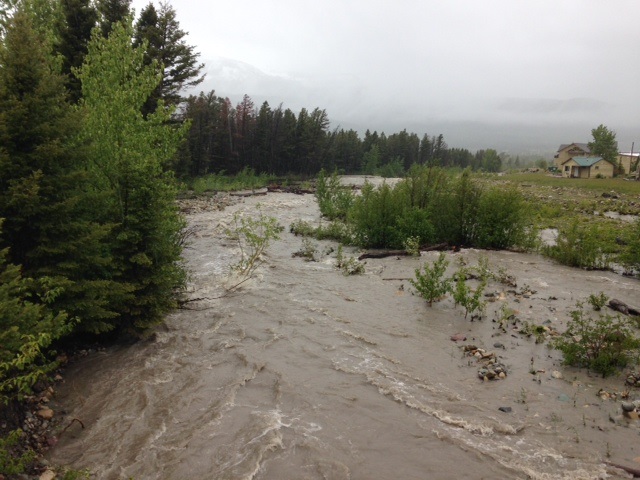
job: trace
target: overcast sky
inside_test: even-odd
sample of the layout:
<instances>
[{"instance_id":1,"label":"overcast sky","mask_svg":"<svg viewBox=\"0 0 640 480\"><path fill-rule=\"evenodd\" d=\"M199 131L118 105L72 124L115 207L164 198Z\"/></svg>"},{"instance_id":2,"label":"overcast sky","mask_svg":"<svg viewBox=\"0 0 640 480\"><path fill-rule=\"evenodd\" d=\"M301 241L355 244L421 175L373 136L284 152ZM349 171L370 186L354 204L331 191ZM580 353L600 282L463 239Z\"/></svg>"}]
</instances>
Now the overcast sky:
<instances>
[{"instance_id":1,"label":"overcast sky","mask_svg":"<svg viewBox=\"0 0 640 480\"><path fill-rule=\"evenodd\" d=\"M420 135L444 133L449 146L535 149L536 141L548 145L590 140L590 129L602 123L617 132L621 150L631 148L631 141L640 140L640 117L637 112L640 105L640 1L636 0L326 0L322 3L303 0L262 0L197 2L193 0L170 0L182 28L188 32L188 43L196 46L208 69L207 82L201 87L236 101L247 92L258 106L266 99L274 107L281 102L295 111L302 107L326 109L334 127L380 130L390 133L405 128ZM134 0L132 5L138 13L149 0Z\"/></svg>"}]
</instances>

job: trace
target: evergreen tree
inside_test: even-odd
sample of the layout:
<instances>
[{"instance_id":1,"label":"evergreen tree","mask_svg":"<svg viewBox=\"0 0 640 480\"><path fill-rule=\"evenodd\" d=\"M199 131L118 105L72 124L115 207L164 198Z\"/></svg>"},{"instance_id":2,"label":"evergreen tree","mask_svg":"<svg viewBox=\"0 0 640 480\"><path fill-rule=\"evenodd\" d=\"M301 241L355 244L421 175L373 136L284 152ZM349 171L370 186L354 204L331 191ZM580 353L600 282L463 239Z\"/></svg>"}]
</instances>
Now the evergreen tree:
<instances>
[{"instance_id":1,"label":"evergreen tree","mask_svg":"<svg viewBox=\"0 0 640 480\"><path fill-rule=\"evenodd\" d=\"M185 88L195 86L202 82L205 76L200 74L205 64L198 64L199 53L195 53L195 47L187 44L185 38L187 34L181 29L177 20L175 10L167 2L161 2L159 12L151 2L142 11L136 25L135 46L141 46L144 42L148 42L145 58L147 66L154 60L162 67L162 80L149 97L143 108L143 113L147 115L155 110L160 99L167 105L171 106L176 105L182 100L181 93Z\"/></svg>"},{"instance_id":2,"label":"evergreen tree","mask_svg":"<svg viewBox=\"0 0 640 480\"><path fill-rule=\"evenodd\" d=\"M174 155L188 125L177 129L166 123L173 111L162 108L144 118L140 109L160 80L159 69L155 63L145 65L143 49L134 47L132 43L133 29L130 23L115 24L108 40L97 33L93 36L85 62L78 74L82 84L83 102L86 118L83 124L83 137L91 142L93 188L104 195L105 200L100 207L104 223L114 223L113 261L119 280L132 286L135 294L130 301L122 305L122 315L114 326L123 331L138 333L161 320L163 315L176 304L176 290L184 283L184 272L180 264L181 245L180 234L184 224L175 204L175 189L171 177L163 169Z\"/></svg>"},{"instance_id":3,"label":"evergreen tree","mask_svg":"<svg viewBox=\"0 0 640 480\"><path fill-rule=\"evenodd\" d=\"M60 0L62 12L60 21L57 30L58 41L56 50L62 57L62 73L67 75L66 85L72 102L76 103L81 98L81 87L79 79L72 72L81 66L85 57L92 30L97 25L98 13L90 0Z\"/></svg>"},{"instance_id":4,"label":"evergreen tree","mask_svg":"<svg viewBox=\"0 0 640 480\"><path fill-rule=\"evenodd\" d=\"M193 177L201 176L214 171L216 167L215 163L218 158L218 123L220 115L220 105L219 100L214 91L207 93L202 92L199 96L190 96L186 101L183 118L191 122L186 142L179 152L176 168L178 176Z\"/></svg>"},{"instance_id":5,"label":"evergreen tree","mask_svg":"<svg viewBox=\"0 0 640 480\"><path fill-rule=\"evenodd\" d=\"M29 16L18 11L9 27L0 57L0 216L5 218L2 247L10 247L9 262L21 265L27 274L35 278L50 277L49 287L58 291L55 300L50 302L50 308L57 311L64 310L70 315L88 322L99 322L117 315L110 307L120 301L126 292L109 280L110 256L105 242L111 227L94 223L91 203L84 191L86 179L86 150L75 141L82 120L78 112L67 102L63 76L57 72L57 63L47 53L45 45L34 32Z\"/></svg>"},{"instance_id":6,"label":"evergreen tree","mask_svg":"<svg viewBox=\"0 0 640 480\"><path fill-rule=\"evenodd\" d=\"M107 38L114 24L122 21L131 14L130 3L131 5L131 0L97 0L97 8L99 15L99 25L103 36Z\"/></svg>"}]
</instances>

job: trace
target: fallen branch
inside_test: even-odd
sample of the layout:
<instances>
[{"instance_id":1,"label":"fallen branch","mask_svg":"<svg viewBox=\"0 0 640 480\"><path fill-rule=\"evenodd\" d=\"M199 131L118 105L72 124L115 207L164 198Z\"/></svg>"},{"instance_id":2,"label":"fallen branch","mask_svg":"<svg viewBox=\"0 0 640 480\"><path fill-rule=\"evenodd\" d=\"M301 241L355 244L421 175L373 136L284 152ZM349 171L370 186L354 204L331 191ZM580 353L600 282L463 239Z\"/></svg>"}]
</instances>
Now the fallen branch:
<instances>
[{"instance_id":1,"label":"fallen branch","mask_svg":"<svg viewBox=\"0 0 640 480\"><path fill-rule=\"evenodd\" d=\"M381 250L383 251L370 252L366 252L359 256L357 260L361 260L369 258L384 258L394 256L408 256L413 255L405 250ZM450 247L447 243L441 243L436 245L428 246L423 246L419 248L419 252L437 251L444 250Z\"/></svg>"},{"instance_id":2,"label":"fallen branch","mask_svg":"<svg viewBox=\"0 0 640 480\"><path fill-rule=\"evenodd\" d=\"M80 420L77 418L73 418L67 426L62 430L58 436L59 439L71 426L72 426L74 422L78 422L83 430L85 427L84 423Z\"/></svg>"},{"instance_id":3,"label":"fallen branch","mask_svg":"<svg viewBox=\"0 0 640 480\"><path fill-rule=\"evenodd\" d=\"M604 462L608 465L622 470L630 474L635 478L640 478L640 469L629 467L623 465L610 462Z\"/></svg>"},{"instance_id":4,"label":"fallen branch","mask_svg":"<svg viewBox=\"0 0 640 480\"><path fill-rule=\"evenodd\" d=\"M232 192L229 193L230 196L241 197L262 196L267 195L269 189L265 188L260 188L262 189L247 190Z\"/></svg>"},{"instance_id":5,"label":"fallen branch","mask_svg":"<svg viewBox=\"0 0 640 480\"><path fill-rule=\"evenodd\" d=\"M640 316L640 312L637 308L632 307L621 301L616 299L611 299L608 304L609 308L624 314L634 316Z\"/></svg>"},{"instance_id":6,"label":"fallen branch","mask_svg":"<svg viewBox=\"0 0 640 480\"><path fill-rule=\"evenodd\" d=\"M369 252L362 254L358 257L358 260L361 260L369 258L383 258L393 256L407 256L412 255L405 250L387 250L379 252Z\"/></svg>"},{"instance_id":7,"label":"fallen branch","mask_svg":"<svg viewBox=\"0 0 640 480\"><path fill-rule=\"evenodd\" d=\"M191 299L183 300L179 302L179 308L184 310L197 311L203 311L215 308L216 307L189 308L185 306L187 303L203 301L209 301L221 299L226 297L232 293L234 293L235 289L253 277L247 277L235 285L228 288L225 293L217 297L200 297Z\"/></svg>"}]
</instances>

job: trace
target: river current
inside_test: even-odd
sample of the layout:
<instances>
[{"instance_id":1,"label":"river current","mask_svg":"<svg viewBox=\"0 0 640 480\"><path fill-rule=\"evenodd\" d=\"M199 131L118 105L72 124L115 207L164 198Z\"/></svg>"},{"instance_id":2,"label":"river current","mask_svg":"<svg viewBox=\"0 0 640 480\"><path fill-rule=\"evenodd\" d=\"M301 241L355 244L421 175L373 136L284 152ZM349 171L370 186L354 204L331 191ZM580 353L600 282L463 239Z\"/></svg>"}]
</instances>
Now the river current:
<instances>
[{"instance_id":1,"label":"river current","mask_svg":"<svg viewBox=\"0 0 640 480\"><path fill-rule=\"evenodd\" d=\"M167 317L165 324L147 341L94 353L73 363L59 386L55 407L64 410L63 424L79 419L66 430L49 456L53 462L91 470L98 479L490 479L572 479L627 478L609 462L640 468L638 424L620 416L620 394L625 390L624 375L603 380L584 371L561 366L561 354L510 327L503 331L494 320L505 303L521 321L563 331L575 302L600 291L633 305L638 297L640 282L607 272L588 272L559 266L537 255L469 250L447 254L453 270L461 258L470 266L486 255L491 270L507 272L517 283L516 288L492 280L486 290L496 294L484 320L470 321L448 298L429 307L408 282L417 267L438 257L438 252L423 253L421 257L394 257L367 260L364 275L344 276L335 266L335 243L315 240L317 262L291 256L302 247L302 240L287 231L291 222L300 219L318 223L320 216L314 196L272 192L265 196L248 197L224 209L198 207L187 216L196 232L184 254L190 271L189 296L196 300ZM259 208L286 227L279 240L273 243L254 277L229 294L225 289L237 282L228 269L240 259L237 247L224 233L236 211L253 216ZM484 381L477 376L481 365L463 349L469 343L493 353L508 371L505 379ZM454 333L466 336L466 341L452 342ZM358 256L355 250L345 249L346 256Z\"/></svg>"}]
</instances>

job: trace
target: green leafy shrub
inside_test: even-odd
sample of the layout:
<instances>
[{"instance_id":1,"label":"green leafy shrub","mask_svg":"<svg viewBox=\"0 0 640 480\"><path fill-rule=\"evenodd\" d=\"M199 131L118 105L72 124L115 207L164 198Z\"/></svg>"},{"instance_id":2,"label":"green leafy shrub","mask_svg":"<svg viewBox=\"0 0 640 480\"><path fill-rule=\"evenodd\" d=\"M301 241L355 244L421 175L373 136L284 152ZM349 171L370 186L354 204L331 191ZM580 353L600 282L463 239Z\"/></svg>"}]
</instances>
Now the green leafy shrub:
<instances>
[{"instance_id":1,"label":"green leafy shrub","mask_svg":"<svg viewBox=\"0 0 640 480\"><path fill-rule=\"evenodd\" d=\"M486 306L486 301L482 300L489 276L481 276L481 281L474 291L467 283L468 275L468 270L464 267L460 267L458 271L452 276L453 285L452 292L455 304L462 306L465 310L465 319L470 313L472 319L475 317L483 317Z\"/></svg>"},{"instance_id":2,"label":"green leafy shrub","mask_svg":"<svg viewBox=\"0 0 640 480\"><path fill-rule=\"evenodd\" d=\"M619 257L620 261L629 272L635 271L636 274L640 273L640 218L631 225L627 227L623 235L625 245L622 252Z\"/></svg>"},{"instance_id":3,"label":"green leafy shrub","mask_svg":"<svg viewBox=\"0 0 640 480\"><path fill-rule=\"evenodd\" d=\"M383 165L378 168L376 173L381 176L387 178L395 178L402 177L405 173L403 162L400 157L394 157L391 161Z\"/></svg>"},{"instance_id":4,"label":"green leafy shrub","mask_svg":"<svg viewBox=\"0 0 640 480\"><path fill-rule=\"evenodd\" d=\"M420 256L420 241L418 237L411 236L406 238L403 244L404 249L409 255L414 256Z\"/></svg>"},{"instance_id":5,"label":"green leafy shrub","mask_svg":"<svg viewBox=\"0 0 640 480\"><path fill-rule=\"evenodd\" d=\"M223 172L208 175L196 178L191 182L190 186L194 193L198 194L202 194L206 192L231 191L250 189L257 189L265 187L274 181L275 177L264 173L256 174L254 170L246 166L244 169L235 175L227 175Z\"/></svg>"},{"instance_id":6,"label":"green leafy shrub","mask_svg":"<svg viewBox=\"0 0 640 480\"><path fill-rule=\"evenodd\" d=\"M24 449L22 442L26 435L22 430L18 429L11 432L3 438L0 438L0 475L18 475L24 473L26 469L36 458L36 454L30 449Z\"/></svg>"},{"instance_id":7,"label":"green leafy shrub","mask_svg":"<svg viewBox=\"0 0 640 480\"><path fill-rule=\"evenodd\" d=\"M261 258L272 241L279 239L283 228L274 217L268 217L259 212L258 218L246 217L236 212L233 218L233 228L227 229L225 233L236 242L240 250L241 259L232 268L245 277L250 277L262 262Z\"/></svg>"},{"instance_id":8,"label":"green leafy shrub","mask_svg":"<svg viewBox=\"0 0 640 480\"><path fill-rule=\"evenodd\" d=\"M473 226L467 233L469 242L476 247L485 248L502 249L519 245L525 245L527 228L530 218L526 204L522 196L515 187L508 188L494 187L482 191L473 219L469 221Z\"/></svg>"},{"instance_id":9,"label":"green leafy shrub","mask_svg":"<svg viewBox=\"0 0 640 480\"><path fill-rule=\"evenodd\" d=\"M445 278L446 269L449 263L445 255L442 251L437 259L429 265L426 261L421 270L419 267L415 271L415 280L411 279L410 282L421 296L428 302L429 306L432 306L433 302L439 300L451 291L451 278Z\"/></svg>"},{"instance_id":10,"label":"green leafy shrub","mask_svg":"<svg viewBox=\"0 0 640 480\"><path fill-rule=\"evenodd\" d=\"M591 294L588 298L588 303L592 305L593 309L596 311L601 311L604 306L606 305L609 298L603 291L598 294Z\"/></svg>"},{"instance_id":11,"label":"green leafy shrub","mask_svg":"<svg viewBox=\"0 0 640 480\"><path fill-rule=\"evenodd\" d=\"M315 228L309 221L297 220L290 225L290 232L295 235L310 236L319 240L330 239L346 244L353 244L353 234L349 225L341 221L337 220L327 223L320 222Z\"/></svg>"},{"instance_id":12,"label":"green leafy shrub","mask_svg":"<svg viewBox=\"0 0 640 480\"><path fill-rule=\"evenodd\" d=\"M64 312L52 312L48 307L62 291L53 279L46 277L35 280L22 277L19 267L6 263L7 248L0 252L0 402L7 404L15 399L20 400L26 395L31 394L33 385L57 365L48 358L48 349L52 342L70 333L73 325Z\"/></svg>"},{"instance_id":13,"label":"green leafy shrub","mask_svg":"<svg viewBox=\"0 0 640 480\"><path fill-rule=\"evenodd\" d=\"M569 365L588 368L605 376L628 365L634 358L640 345L632 330L633 322L626 317L605 315L601 314L594 318L585 312L583 304L578 302L575 310L571 312L571 319L568 323L566 331L554 340L553 346L564 354L564 363Z\"/></svg>"},{"instance_id":14,"label":"green leafy shrub","mask_svg":"<svg viewBox=\"0 0 640 480\"><path fill-rule=\"evenodd\" d=\"M302 244L300 249L292 254L293 257L299 257L303 258L307 261L316 261L317 248L316 244L315 246L307 236L302 239Z\"/></svg>"},{"instance_id":15,"label":"green leafy shrub","mask_svg":"<svg viewBox=\"0 0 640 480\"><path fill-rule=\"evenodd\" d=\"M385 184L376 189L371 183L366 183L362 189L361 194L356 200L349 216L349 220L354 229L355 240L358 245L365 247L371 247L384 248L396 246L398 241L396 227L397 219L402 212L402 208L389 185Z\"/></svg>"},{"instance_id":16,"label":"green leafy shrub","mask_svg":"<svg viewBox=\"0 0 640 480\"><path fill-rule=\"evenodd\" d=\"M338 219L345 219L349 210L353 204L354 198L353 194L351 190L342 186L336 171L328 178L324 170L321 170L317 178L315 195L320 209L321 214L331 220Z\"/></svg>"},{"instance_id":17,"label":"green leafy shrub","mask_svg":"<svg viewBox=\"0 0 640 480\"><path fill-rule=\"evenodd\" d=\"M453 245L472 246L473 233L475 226L479 200L482 193L482 188L473 178L469 170L465 170L459 177L452 179L444 178L440 180L439 188L431 192L428 207L435 230L436 241L449 243Z\"/></svg>"},{"instance_id":18,"label":"green leafy shrub","mask_svg":"<svg viewBox=\"0 0 640 480\"><path fill-rule=\"evenodd\" d=\"M407 240L411 238L418 243L418 246L431 244L435 237L435 230L430 218L429 211L415 207L404 208L396 219L395 228L395 236L394 245L399 247L398 243L404 246Z\"/></svg>"},{"instance_id":19,"label":"green leafy shrub","mask_svg":"<svg viewBox=\"0 0 640 480\"><path fill-rule=\"evenodd\" d=\"M543 249L544 254L564 265L581 268L590 269L605 269L609 267L609 253L611 249L607 242L607 235L599 225L593 224L581 224L578 219L574 219L568 226L560 229L554 246L548 246Z\"/></svg>"}]
</instances>

